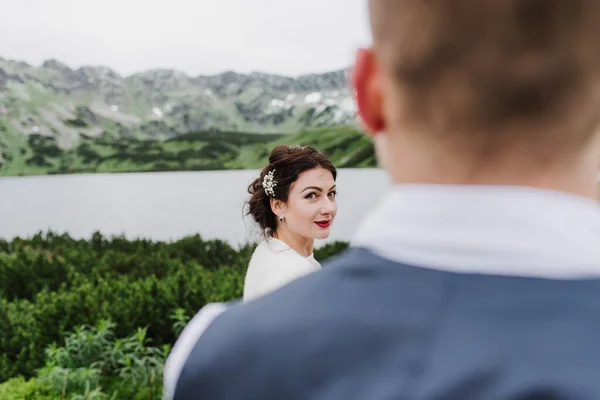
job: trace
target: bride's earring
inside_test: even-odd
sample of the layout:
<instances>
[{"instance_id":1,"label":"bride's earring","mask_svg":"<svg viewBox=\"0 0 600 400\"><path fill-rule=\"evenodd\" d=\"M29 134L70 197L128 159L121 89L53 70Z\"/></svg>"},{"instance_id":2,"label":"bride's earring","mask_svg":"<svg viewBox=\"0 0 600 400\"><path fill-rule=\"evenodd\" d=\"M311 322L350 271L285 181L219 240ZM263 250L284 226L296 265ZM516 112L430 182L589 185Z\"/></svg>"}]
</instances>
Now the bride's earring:
<instances>
[{"instance_id":1,"label":"bride's earring","mask_svg":"<svg viewBox=\"0 0 600 400\"><path fill-rule=\"evenodd\" d=\"M284 217L282 216L280 216L279 219L280 222L283 222L284 221Z\"/></svg>"}]
</instances>

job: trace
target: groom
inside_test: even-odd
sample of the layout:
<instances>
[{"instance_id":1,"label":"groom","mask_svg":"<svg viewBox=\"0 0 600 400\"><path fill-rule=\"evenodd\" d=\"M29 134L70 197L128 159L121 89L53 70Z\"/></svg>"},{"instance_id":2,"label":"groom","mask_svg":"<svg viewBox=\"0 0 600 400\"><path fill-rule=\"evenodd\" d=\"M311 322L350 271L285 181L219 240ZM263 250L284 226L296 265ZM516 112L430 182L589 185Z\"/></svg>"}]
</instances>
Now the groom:
<instances>
[{"instance_id":1,"label":"groom","mask_svg":"<svg viewBox=\"0 0 600 400\"><path fill-rule=\"evenodd\" d=\"M370 0L369 7L374 46L359 51L352 77L359 113L366 131L375 139L378 158L395 185L358 230L352 250L335 259L324 270L294 282L269 295L247 304L210 304L192 319L171 353L165 372L165 389L168 399L286 399L346 400L351 399L600 399L600 210L595 200L596 174L600 161L600 0Z\"/></svg>"}]
</instances>

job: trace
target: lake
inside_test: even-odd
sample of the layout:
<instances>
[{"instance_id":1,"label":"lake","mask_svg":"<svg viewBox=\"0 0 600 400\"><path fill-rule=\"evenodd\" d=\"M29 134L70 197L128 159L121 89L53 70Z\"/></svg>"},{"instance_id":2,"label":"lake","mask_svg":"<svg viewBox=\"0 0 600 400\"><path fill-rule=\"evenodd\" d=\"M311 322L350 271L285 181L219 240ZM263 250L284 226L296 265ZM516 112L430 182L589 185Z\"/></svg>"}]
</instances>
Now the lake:
<instances>
[{"instance_id":1,"label":"lake","mask_svg":"<svg viewBox=\"0 0 600 400\"><path fill-rule=\"evenodd\" d=\"M128 238L144 238L169 241L190 235L198 234L207 239L223 239L235 247L259 239L255 223L243 215L243 206L248 197L247 187L258 174L255 170L239 171L183 172L119 174L64 175L0 178L0 237L8 240L17 236L28 237L38 232L51 230L58 233L68 233L73 237L89 239L94 231L99 231L104 235L123 235ZM349 240L362 220L391 185L385 172L380 169L339 169L338 174L338 214L329 239L317 242L316 247L335 240Z\"/></svg>"}]
</instances>

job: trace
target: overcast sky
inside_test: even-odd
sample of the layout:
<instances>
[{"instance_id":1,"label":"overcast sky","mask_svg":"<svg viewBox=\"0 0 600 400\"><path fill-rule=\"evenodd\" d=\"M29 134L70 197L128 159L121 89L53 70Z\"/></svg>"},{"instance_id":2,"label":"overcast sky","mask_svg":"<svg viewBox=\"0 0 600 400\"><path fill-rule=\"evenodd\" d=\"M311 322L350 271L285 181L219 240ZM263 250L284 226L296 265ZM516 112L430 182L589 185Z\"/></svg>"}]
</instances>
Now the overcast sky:
<instances>
[{"instance_id":1,"label":"overcast sky","mask_svg":"<svg viewBox=\"0 0 600 400\"><path fill-rule=\"evenodd\" d=\"M227 70L242 72L260 71L294 76L299 74L332 70L351 66L356 47L370 43L365 0L0 0L0 57L19 60L38 65L46 59L54 58L76 68L82 65L107 65L123 75L155 68L172 68L181 70L191 75L212 74Z\"/></svg>"}]
</instances>

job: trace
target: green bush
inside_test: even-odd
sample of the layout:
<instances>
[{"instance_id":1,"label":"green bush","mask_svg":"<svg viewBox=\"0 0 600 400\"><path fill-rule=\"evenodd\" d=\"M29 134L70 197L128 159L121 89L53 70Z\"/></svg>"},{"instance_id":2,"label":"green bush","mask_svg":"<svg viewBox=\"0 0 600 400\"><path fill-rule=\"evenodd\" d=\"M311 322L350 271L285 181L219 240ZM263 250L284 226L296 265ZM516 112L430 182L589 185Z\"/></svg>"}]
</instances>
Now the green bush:
<instances>
[{"instance_id":1,"label":"green bush","mask_svg":"<svg viewBox=\"0 0 600 400\"><path fill-rule=\"evenodd\" d=\"M45 365L37 371L37 377L27 381L22 377L14 378L0 385L0 400L43 400L60 399L70 400L149 399L160 399L162 395L162 379L165 362L171 347L167 345L160 348L150 346L146 328L138 328L134 334L125 338L116 338L114 332L115 324L109 321L101 321L95 326L79 326L65 337L64 346L58 347L55 343L45 349ZM178 318L188 319L188 317L179 315Z\"/></svg>"},{"instance_id":2,"label":"green bush","mask_svg":"<svg viewBox=\"0 0 600 400\"><path fill-rule=\"evenodd\" d=\"M49 394L42 384L39 383L35 378L27 381L22 377L18 377L7 381L1 384L0 385L0 399L5 400L57 400L61 399L61 396L53 395Z\"/></svg>"},{"instance_id":3,"label":"green bush","mask_svg":"<svg viewBox=\"0 0 600 400\"><path fill-rule=\"evenodd\" d=\"M205 240L196 235L173 242L163 242L140 239L128 240L120 236L107 238L96 232L89 240L80 240L50 232L26 239L16 238L11 241L0 240L0 351L0 382L20 376L31 378L35 376L35 371L45 365L44 350L54 343L63 343L70 334L80 335L79 326L95 326L101 320L112 321L111 331L116 337L125 338L143 332L144 338L158 348L173 344L188 316L193 315L208 302L230 301L242 296L245 271L255 246L251 243L237 250L220 240ZM333 243L316 250L315 255L320 262L344 250L347 243ZM97 350L90 349L76 357L88 357L76 367L61 364L61 368L91 368L88 356ZM75 373L92 376L94 371L83 369ZM90 377L90 391L95 390Z\"/></svg>"},{"instance_id":4,"label":"green bush","mask_svg":"<svg viewBox=\"0 0 600 400\"><path fill-rule=\"evenodd\" d=\"M54 394L73 396L85 395L90 396L94 392L95 398L108 398L129 399L139 398L140 393L144 393L143 398L160 398L162 391L162 377L165 362L171 346L165 345L160 348L150 346L146 328L139 328L131 336L124 338L116 338L114 332L115 324L109 321L101 321L95 326L80 326L67 336L63 347L51 346L46 349L46 365L38 371L38 382Z\"/></svg>"}]
</instances>

